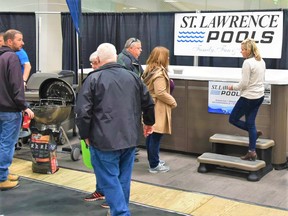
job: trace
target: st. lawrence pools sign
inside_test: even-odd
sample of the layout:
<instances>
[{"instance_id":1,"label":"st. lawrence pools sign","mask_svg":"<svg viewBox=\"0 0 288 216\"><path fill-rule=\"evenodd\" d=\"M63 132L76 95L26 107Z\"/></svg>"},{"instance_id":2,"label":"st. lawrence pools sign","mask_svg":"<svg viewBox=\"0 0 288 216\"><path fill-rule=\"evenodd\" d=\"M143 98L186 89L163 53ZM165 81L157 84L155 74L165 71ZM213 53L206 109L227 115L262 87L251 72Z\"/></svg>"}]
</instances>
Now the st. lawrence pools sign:
<instances>
[{"instance_id":1,"label":"st. lawrence pools sign","mask_svg":"<svg viewBox=\"0 0 288 216\"><path fill-rule=\"evenodd\" d=\"M281 58L283 35L283 11L259 11L257 12L219 12L203 13L176 13L175 16L174 43L174 55L191 56L238 57L242 57L240 50L242 41L247 38L250 38L255 40L260 51L262 57L267 58Z\"/></svg>"}]
</instances>

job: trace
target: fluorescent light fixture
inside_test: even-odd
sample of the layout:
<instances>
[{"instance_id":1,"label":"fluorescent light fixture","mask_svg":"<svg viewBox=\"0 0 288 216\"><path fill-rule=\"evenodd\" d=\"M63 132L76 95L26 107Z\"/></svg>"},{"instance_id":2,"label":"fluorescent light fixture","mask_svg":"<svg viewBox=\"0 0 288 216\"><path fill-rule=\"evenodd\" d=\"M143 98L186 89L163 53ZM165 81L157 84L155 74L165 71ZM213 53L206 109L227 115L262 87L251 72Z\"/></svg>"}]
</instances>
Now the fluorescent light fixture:
<instances>
[{"instance_id":1,"label":"fluorescent light fixture","mask_svg":"<svg viewBox=\"0 0 288 216\"><path fill-rule=\"evenodd\" d=\"M177 0L164 0L164 2L169 3L174 3L179 1Z\"/></svg>"}]
</instances>

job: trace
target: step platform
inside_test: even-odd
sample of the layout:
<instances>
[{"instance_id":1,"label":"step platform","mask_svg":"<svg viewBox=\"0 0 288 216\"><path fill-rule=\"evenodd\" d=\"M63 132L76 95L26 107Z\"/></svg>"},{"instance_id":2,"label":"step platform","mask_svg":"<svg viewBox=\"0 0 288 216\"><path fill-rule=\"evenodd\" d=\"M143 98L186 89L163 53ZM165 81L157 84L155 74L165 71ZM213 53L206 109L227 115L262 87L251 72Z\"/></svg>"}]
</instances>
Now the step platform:
<instances>
[{"instance_id":1,"label":"step platform","mask_svg":"<svg viewBox=\"0 0 288 216\"><path fill-rule=\"evenodd\" d=\"M243 171L247 172L247 180L252 181L259 181L265 174L269 172L267 169L265 161L261 160L257 160L253 161L242 160L238 157L213 153L206 152L201 155L197 159L200 164L198 168L198 172L201 173L205 173L217 168L225 167L229 170L230 169L234 171L239 171L243 172Z\"/></svg>"},{"instance_id":2,"label":"step platform","mask_svg":"<svg viewBox=\"0 0 288 216\"><path fill-rule=\"evenodd\" d=\"M249 138L244 136L233 135L223 134L215 134L209 138L209 140L212 144L212 152L214 153L226 155L245 155L247 152L249 144ZM268 166L270 170L271 168L272 170L272 147L275 145L274 140L268 139L258 138L256 142L256 150L258 158L259 159L265 161L267 167Z\"/></svg>"},{"instance_id":3,"label":"step platform","mask_svg":"<svg viewBox=\"0 0 288 216\"><path fill-rule=\"evenodd\" d=\"M214 143L226 144L231 145L235 145L248 147L249 143L249 138L244 136L233 135L223 134L215 134L209 138L209 142ZM258 138L256 142L256 148L259 149L267 149L274 146L275 145L274 140L268 139Z\"/></svg>"}]
</instances>

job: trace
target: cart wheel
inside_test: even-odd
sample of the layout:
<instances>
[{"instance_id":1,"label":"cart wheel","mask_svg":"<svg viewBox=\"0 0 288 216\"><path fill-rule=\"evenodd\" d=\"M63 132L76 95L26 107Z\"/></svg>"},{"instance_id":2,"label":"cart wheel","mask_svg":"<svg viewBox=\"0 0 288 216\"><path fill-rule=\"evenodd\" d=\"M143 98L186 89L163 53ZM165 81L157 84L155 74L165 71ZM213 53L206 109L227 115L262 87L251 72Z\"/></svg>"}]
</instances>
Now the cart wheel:
<instances>
[{"instance_id":1,"label":"cart wheel","mask_svg":"<svg viewBox=\"0 0 288 216\"><path fill-rule=\"evenodd\" d=\"M80 152L80 148L76 147L72 147L71 152L71 159L74 161L80 160L79 159L81 153Z\"/></svg>"},{"instance_id":2,"label":"cart wheel","mask_svg":"<svg viewBox=\"0 0 288 216\"><path fill-rule=\"evenodd\" d=\"M63 134L63 132L61 132L60 135L59 139L59 143L60 145L64 145L66 142L66 140Z\"/></svg>"},{"instance_id":3,"label":"cart wheel","mask_svg":"<svg viewBox=\"0 0 288 216\"><path fill-rule=\"evenodd\" d=\"M21 150L23 145L23 142L21 137L15 145L15 150Z\"/></svg>"},{"instance_id":4,"label":"cart wheel","mask_svg":"<svg viewBox=\"0 0 288 216\"><path fill-rule=\"evenodd\" d=\"M56 138L55 136L56 139L55 140L58 145L62 145L66 144L66 140L63 134L63 132L61 128L58 134L57 132Z\"/></svg>"}]
</instances>

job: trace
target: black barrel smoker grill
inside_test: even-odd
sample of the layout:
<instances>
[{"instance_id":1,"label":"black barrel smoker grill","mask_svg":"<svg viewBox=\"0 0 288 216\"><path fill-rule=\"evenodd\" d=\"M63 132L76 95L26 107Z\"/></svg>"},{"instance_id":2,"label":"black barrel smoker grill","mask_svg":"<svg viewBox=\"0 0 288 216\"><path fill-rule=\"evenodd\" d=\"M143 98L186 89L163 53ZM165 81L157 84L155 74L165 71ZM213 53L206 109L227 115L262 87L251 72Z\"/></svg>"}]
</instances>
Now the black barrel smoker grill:
<instances>
[{"instance_id":1,"label":"black barrel smoker grill","mask_svg":"<svg viewBox=\"0 0 288 216\"><path fill-rule=\"evenodd\" d=\"M50 134L54 141L56 142L59 137L63 137L70 146L71 159L74 161L78 160L81 153L79 146L72 146L69 140L65 131L62 127L62 123L73 114L76 99L76 95L73 89L70 84L63 80L58 78L49 78L41 83L39 90L39 101L31 105L31 109L33 110L34 114L34 118L31 122L30 128L32 133L37 133L45 135Z\"/></svg>"}]
</instances>

